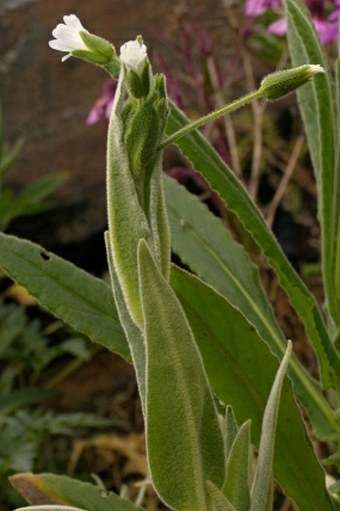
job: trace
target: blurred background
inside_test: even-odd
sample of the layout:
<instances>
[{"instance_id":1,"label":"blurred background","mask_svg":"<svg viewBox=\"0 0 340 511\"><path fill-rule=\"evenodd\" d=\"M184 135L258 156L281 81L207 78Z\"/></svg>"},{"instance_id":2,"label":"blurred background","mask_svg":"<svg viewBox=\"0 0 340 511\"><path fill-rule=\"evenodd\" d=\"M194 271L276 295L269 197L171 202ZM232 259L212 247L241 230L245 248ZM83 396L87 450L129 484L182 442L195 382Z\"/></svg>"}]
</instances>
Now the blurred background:
<instances>
[{"instance_id":1,"label":"blurred background","mask_svg":"<svg viewBox=\"0 0 340 511\"><path fill-rule=\"evenodd\" d=\"M222 45L228 38L227 8L221 2L194 1L174 1L169 3L152 0L101 0L97 2L90 0L20 0L2 0L0 4L0 44L1 48L0 79L0 96L2 100L7 139L11 142L22 136L25 140L24 148L7 178L13 187L18 188L38 178L57 172L67 172L66 183L53 195L53 205L56 210L40 218L30 219L28 223L12 226L12 230L21 234L21 229L28 229L28 237L51 248L60 245L66 247L102 232L105 227L105 192L104 188L105 168L106 122L101 122L94 126L86 126L86 118L93 104L101 95L104 82L107 78L102 70L75 59L71 59L62 64L61 55L48 47L52 29L60 22L65 14L75 13L89 31L107 38L118 48L124 42L142 33L151 55L156 50L170 69L179 52L175 48L182 17L191 17L196 26L192 30L206 30Z\"/></svg>"}]
</instances>

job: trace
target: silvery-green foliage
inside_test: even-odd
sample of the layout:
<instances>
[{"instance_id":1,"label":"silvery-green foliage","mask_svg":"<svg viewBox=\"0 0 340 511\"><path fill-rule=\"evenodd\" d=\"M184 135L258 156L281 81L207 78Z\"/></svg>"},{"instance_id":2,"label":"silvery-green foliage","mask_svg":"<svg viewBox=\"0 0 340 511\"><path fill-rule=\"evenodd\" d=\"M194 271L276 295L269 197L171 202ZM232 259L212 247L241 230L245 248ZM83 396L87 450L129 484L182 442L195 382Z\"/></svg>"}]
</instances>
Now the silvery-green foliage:
<instances>
[{"instance_id":1,"label":"silvery-green foliage","mask_svg":"<svg viewBox=\"0 0 340 511\"><path fill-rule=\"evenodd\" d=\"M223 433L210 385L215 380L214 367L209 367L210 362L225 353L219 344L221 332L213 339L215 325L207 317L209 310L196 311L196 296L191 295L192 307L184 301L181 293L170 280L170 239L161 172L162 147L174 140L184 153L207 178L241 220L257 242L264 247L270 262L277 272L297 311L304 319L307 331L318 353L323 383L328 386L335 382L340 362L317 305L281 251L259 212L228 167L223 164L211 147L198 133L190 133L194 128L255 98L263 96L274 99L292 90L291 77L300 79L300 72L309 80L311 71L320 73L320 65L303 64L298 71L287 72L281 77L288 82L282 89L279 75L264 80L260 88L228 106L189 125L183 114L174 108L168 100L163 76L153 76L142 39L138 38L122 46L118 85L109 126L107 164L108 230L106 234L107 253L115 303L136 370L145 421L148 458L152 482L161 499L174 511L268 511L272 508L273 462L276 430L282 386L291 350L289 342L265 407L264 402L269 391L249 387L247 369L249 361L241 357L242 370L233 359L224 365L234 371L250 397L263 403L264 413L255 474L252 481L250 475L250 421L245 420L246 404L236 396L234 400L237 410L245 422L239 427L231 409L227 408L225 429ZM301 489L289 484L286 467L279 460L276 464L288 487L293 488L294 498L306 508L331 510L332 505L324 490L321 469L313 457L312 461L313 477L320 486L304 484ZM256 343L247 357L253 359L267 347L252 320L247 321L242 310L228 303L228 311L248 337L250 327L254 333L252 340ZM302 376L304 387L302 396L313 403L312 409L318 409L332 432L338 429L336 421L315 391L315 386ZM48 476L24 476L22 480L47 495L52 494L58 482ZM192 289L202 294L207 303L222 303L224 298L194 277ZM73 483L63 479L58 487L61 502L78 506L80 501L72 493ZM114 50L103 66L111 75L117 72L120 62ZM92 497L85 507L88 511L98 511L100 498L91 487L86 489ZM206 346L202 349L199 326L207 328ZM199 235L209 249L211 242L204 233ZM100 46L94 38L92 51L96 56ZM310 455L310 445L304 444L301 451ZM173 271L176 280L186 286L185 279L178 279L178 271ZM86 30L80 44L89 43ZM112 494L112 502L122 504L122 500ZM35 248L30 247L28 266ZM11 246L16 252L17 243L10 239ZM266 316L266 324L271 328L272 320ZM65 50L76 56L78 49ZM47 303L55 303L47 292ZM92 60L97 63L102 58L98 55ZM291 398L286 393L285 407ZM6 246L8 238L0 237ZM274 358L269 354L270 368ZM267 368L263 367L264 375L268 377ZM208 263L199 261L199 267ZM41 267L35 262L33 268Z\"/></svg>"},{"instance_id":2,"label":"silvery-green foliage","mask_svg":"<svg viewBox=\"0 0 340 511\"><path fill-rule=\"evenodd\" d=\"M162 151L158 147L163 136L168 110L164 76L152 76L149 62L144 62L148 75L149 90L141 98L139 88L137 95L125 82L126 77L133 72L122 67L108 135L108 198L109 228L106 239L111 278L116 305L129 342L138 380L144 410L148 456L151 475L155 488L163 500L174 509L204 511L208 505L208 494L205 481L209 479L221 487L224 476L224 450L221 428L201 358L184 312L169 283L170 256L169 245L169 229L165 207L161 166ZM142 69L139 76L144 76Z\"/></svg>"}]
</instances>

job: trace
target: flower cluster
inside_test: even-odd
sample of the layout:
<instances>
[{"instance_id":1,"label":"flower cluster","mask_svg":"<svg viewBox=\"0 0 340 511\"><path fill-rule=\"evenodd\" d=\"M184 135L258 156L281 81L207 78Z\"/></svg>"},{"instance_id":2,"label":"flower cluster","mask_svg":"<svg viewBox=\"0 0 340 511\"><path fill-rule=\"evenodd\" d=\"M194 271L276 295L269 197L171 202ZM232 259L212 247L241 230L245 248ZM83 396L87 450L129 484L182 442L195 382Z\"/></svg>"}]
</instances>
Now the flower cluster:
<instances>
[{"instance_id":1,"label":"flower cluster","mask_svg":"<svg viewBox=\"0 0 340 511\"><path fill-rule=\"evenodd\" d=\"M321 44L327 44L338 39L340 8L340 0L305 0L306 5L310 10L313 22L320 39ZM245 10L246 15L256 17L263 15L268 9L276 10L282 6L281 0L247 0ZM268 29L270 33L281 36L286 34L287 27L285 18L279 18L278 20L269 25Z\"/></svg>"}]
</instances>

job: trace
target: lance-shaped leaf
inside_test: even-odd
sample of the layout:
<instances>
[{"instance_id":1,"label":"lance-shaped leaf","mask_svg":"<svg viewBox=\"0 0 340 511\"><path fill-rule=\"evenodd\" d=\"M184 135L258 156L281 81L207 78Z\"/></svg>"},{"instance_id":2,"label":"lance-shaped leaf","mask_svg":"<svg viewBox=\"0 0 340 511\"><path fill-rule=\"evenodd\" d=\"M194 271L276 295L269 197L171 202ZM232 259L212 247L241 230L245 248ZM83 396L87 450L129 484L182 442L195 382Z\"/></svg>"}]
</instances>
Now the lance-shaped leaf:
<instances>
[{"instance_id":1,"label":"lance-shaped leaf","mask_svg":"<svg viewBox=\"0 0 340 511\"><path fill-rule=\"evenodd\" d=\"M120 110L120 104L125 93L121 78L119 79L115 100L109 124L107 152L107 195L110 248L119 281L130 315L136 324L141 324L141 311L138 292L137 257L138 242L142 237L148 240L152 237L146 216L140 204L131 170L128 149L123 143L124 135L124 125Z\"/></svg>"},{"instance_id":2,"label":"lance-shaped leaf","mask_svg":"<svg viewBox=\"0 0 340 511\"><path fill-rule=\"evenodd\" d=\"M15 475L10 478L11 485L32 505L65 505L72 506L90 511L143 511L143 508L135 505L131 502L90 483L80 481L63 476L50 474L41 474L24 473Z\"/></svg>"},{"instance_id":3,"label":"lance-shaped leaf","mask_svg":"<svg viewBox=\"0 0 340 511\"><path fill-rule=\"evenodd\" d=\"M250 511L262 511L265 509L271 509L272 498L273 464L276 430L277 421L282 387L292 349L292 344L289 340L285 355L282 360L271 390L263 417L260 443L257 464L251 494L251 502Z\"/></svg>"},{"instance_id":4,"label":"lance-shaped leaf","mask_svg":"<svg viewBox=\"0 0 340 511\"><path fill-rule=\"evenodd\" d=\"M144 340L141 332L132 319L127 308L114 265L113 260L108 232L105 232L105 239L108 263L112 289L119 318L129 344L132 360L134 367L143 411L144 413L145 391L145 349Z\"/></svg>"},{"instance_id":5,"label":"lance-shaped leaf","mask_svg":"<svg viewBox=\"0 0 340 511\"><path fill-rule=\"evenodd\" d=\"M15 510L16 511L89 511L87 510L81 510L83 509L68 506L56 505L34 505L36 506L32 506L22 507Z\"/></svg>"},{"instance_id":6,"label":"lance-shaped leaf","mask_svg":"<svg viewBox=\"0 0 340 511\"><path fill-rule=\"evenodd\" d=\"M213 505L213 511L239 511L239 509L234 507L227 497L214 485L210 480L206 483L210 498Z\"/></svg>"},{"instance_id":7,"label":"lance-shaped leaf","mask_svg":"<svg viewBox=\"0 0 340 511\"><path fill-rule=\"evenodd\" d=\"M279 358L283 356L286 346L286 341L276 320L271 306L262 286L258 268L253 263L242 245L236 242L221 220L212 214L205 205L172 179L166 178L165 185L172 239L173 250L191 270L225 297L231 305L239 310L256 329L261 337L266 341L272 350ZM339 428L339 424L335 419L334 414L323 395L319 386L306 372L296 358L292 357L290 365L290 375L293 379L297 395L308 411L315 431L320 438L324 439L331 438Z\"/></svg>"},{"instance_id":8,"label":"lance-shaped leaf","mask_svg":"<svg viewBox=\"0 0 340 511\"><path fill-rule=\"evenodd\" d=\"M145 241L141 240L138 253L140 286L144 323L144 334L146 345L146 432L148 457L153 484L164 502L174 509L184 511L205 511L209 509L206 482L210 479L218 488L223 484L225 465L223 439L213 399L200 356L189 325L181 306L173 291L156 266Z\"/></svg>"},{"instance_id":9,"label":"lance-shaped leaf","mask_svg":"<svg viewBox=\"0 0 340 511\"><path fill-rule=\"evenodd\" d=\"M249 420L241 425L234 440L227 460L226 471L226 478L222 490L223 493L233 505L237 511L248 511L250 504L249 476L250 474L250 433L251 421Z\"/></svg>"},{"instance_id":10,"label":"lance-shaped leaf","mask_svg":"<svg viewBox=\"0 0 340 511\"><path fill-rule=\"evenodd\" d=\"M0 232L0 267L8 273L10 277L28 289L44 308L77 330L88 336L93 340L102 344L112 351L118 353L126 359L130 360L130 354L124 333L120 325L114 302L111 289L103 280L96 278L67 261L36 244Z\"/></svg>"},{"instance_id":11,"label":"lance-shaped leaf","mask_svg":"<svg viewBox=\"0 0 340 511\"><path fill-rule=\"evenodd\" d=\"M237 178L199 131L195 131L178 140L176 144L187 158L192 162L193 167L205 177L213 189L217 191L220 196L231 210L236 214L244 226L263 250L270 264L276 271L280 280L299 316L304 323L310 339L313 344L317 354L320 366L322 381L326 387L334 385L340 377L340 359L328 335L321 315L315 300L290 264L274 236L268 227L261 213ZM179 109L171 103L171 113L167 127L167 134L169 135L185 126L189 121Z\"/></svg>"},{"instance_id":12,"label":"lance-shaped leaf","mask_svg":"<svg viewBox=\"0 0 340 511\"><path fill-rule=\"evenodd\" d=\"M189 321L202 356L209 380L218 397L232 406L238 421L243 422L250 418L252 422L252 441L258 446L260 436L262 416L278 367L278 363L266 344L244 317L221 296L198 279L176 268L172 269L171 284L181 302ZM311 511L330 511L332 506L324 484L324 474L318 462L307 434L297 406L290 381L286 379L284 383L278 420L274 464L274 476L283 487L286 494L295 500L300 509Z\"/></svg>"},{"instance_id":13,"label":"lance-shaped leaf","mask_svg":"<svg viewBox=\"0 0 340 511\"><path fill-rule=\"evenodd\" d=\"M225 440L224 441L225 446L226 460L227 460L233 443L236 437L239 428L232 408L229 404L226 407L224 427L224 436Z\"/></svg>"},{"instance_id":14,"label":"lance-shaped leaf","mask_svg":"<svg viewBox=\"0 0 340 511\"><path fill-rule=\"evenodd\" d=\"M120 74L109 124L107 151L107 199L110 248L117 277L130 315L137 326L141 327L142 323L141 305L139 300L137 266L137 248L139 240L143 238L148 242L154 258L165 276L169 278L170 264L170 251L169 230L162 187L161 170L162 152L158 146L163 133L167 115L167 104L164 79L161 75L152 80L151 90L146 98L138 99L129 97L125 103L126 90L125 75L123 68Z\"/></svg>"},{"instance_id":15,"label":"lance-shaped leaf","mask_svg":"<svg viewBox=\"0 0 340 511\"><path fill-rule=\"evenodd\" d=\"M321 225L322 245L322 262L326 296L326 305L335 325L340 325L340 303L336 300L334 272L336 268L336 253L339 242L337 238L338 231L340 190L339 185L339 176L340 168L336 165L334 149L335 142L334 137L337 132L335 128L334 109L336 105L333 100L334 92L330 80L329 73L322 75L316 76L315 79L297 92L299 106L303 120L318 187L318 217ZM289 51L294 65L309 64L320 64L326 69L327 63L308 10L299 0L285 0L287 18Z\"/></svg>"}]
</instances>

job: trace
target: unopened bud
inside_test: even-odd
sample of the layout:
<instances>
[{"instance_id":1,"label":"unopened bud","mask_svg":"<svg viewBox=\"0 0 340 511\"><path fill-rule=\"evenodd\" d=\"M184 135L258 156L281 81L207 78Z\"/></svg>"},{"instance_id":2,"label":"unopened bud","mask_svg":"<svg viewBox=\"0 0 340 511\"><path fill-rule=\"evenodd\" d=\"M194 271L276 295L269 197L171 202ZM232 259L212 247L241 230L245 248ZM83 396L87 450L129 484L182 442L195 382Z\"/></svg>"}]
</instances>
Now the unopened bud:
<instances>
[{"instance_id":1,"label":"unopened bud","mask_svg":"<svg viewBox=\"0 0 340 511\"><path fill-rule=\"evenodd\" d=\"M275 72L266 76L261 82L259 91L260 90L265 98L271 101L274 101L287 95L296 90L297 88L311 80L317 73L325 73L325 70L319 65L303 65L298 67L286 70Z\"/></svg>"},{"instance_id":2,"label":"unopened bud","mask_svg":"<svg viewBox=\"0 0 340 511\"><path fill-rule=\"evenodd\" d=\"M147 60L147 49L145 45L140 39L135 39L137 40L127 42L121 46L120 51L120 58L121 60L129 70L134 71L137 75L141 77L145 64Z\"/></svg>"},{"instance_id":3,"label":"unopened bud","mask_svg":"<svg viewBox=\"0 0 340 511\"><path fill-rule=\"evenodd\" d=\"M126 69L125 80L130 93L136 98L146 97L149 93L151 84L151 75L150 64L147 57L147 49L140 36L138 36L136 40L128 42L121 46L120 51L120 59Z\"/></svg>"}]
</instances>

